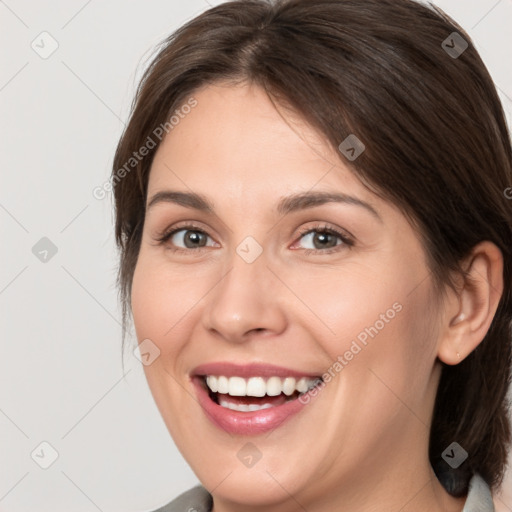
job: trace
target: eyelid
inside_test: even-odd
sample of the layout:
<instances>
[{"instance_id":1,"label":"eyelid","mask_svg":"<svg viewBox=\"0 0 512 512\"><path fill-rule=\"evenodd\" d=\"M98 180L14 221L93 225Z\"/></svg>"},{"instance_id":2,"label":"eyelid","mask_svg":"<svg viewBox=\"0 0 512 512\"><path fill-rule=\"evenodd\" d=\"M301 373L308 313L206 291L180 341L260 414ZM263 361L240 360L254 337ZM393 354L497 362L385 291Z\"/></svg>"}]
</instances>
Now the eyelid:
<instances>
[{"instance_id":1,"label":"eyelid","mask_svg":"<svg viewBox=\"0 0 512 512\"><path fill-rule=\"evenodd\" d=\"M322 221L317 221L315 225L300 228L297 234L294 238L293 246L304 236L312 232L327 233L338 237L343 242L331 248L321 249L302 249L307 254L327 254L341 250L340 248L349 248L353 246L355 242L355 237L345 229L339 228ZM165 245L170 238L179 231L196 231L205 235L213 240L206 230L198 225L193 221L183 221L169 228L166 228L156 234L155 239L158 245ZM179 247L169 248L174 252L187 252L200 253L208 248L206 246L194 248L183 248Z\"/></svg>"},{"instance_id":2,"label":"eyelid","mask_svg":"<svg viewBox=\"0 0 512 512\"><path fill-rule=\"evenodd\" d=\"M331 232L340 236L341 238L351 242L355 241L355 238L348 230L334 226L327 222L320 221L316 221L316 223L312 226L305 227L301 227L298 231L298 236L300 237L304 235L313 231L323 232Z\"/></svg>"},{"instance_id":3,"label":"eyelid","mask_svg":"<svg viewBox=\"0 0 512 512\"><path fill-rule=\"evenodd\" d=\"M167 227L162 230L157 232L154 238L156 242L160 243L164 243L177 232L183 230L187 230L200 232L211 238L212 238L205 229L197 224L193 221L182 221L170 227Z\"/></svg>"},{"instance_id":4,"label":"eyelid","mask_svg":"<svg viewBox=\"0 0 512 512\"><path fill-rule=\"evenodd\" d=\"M303 227L299 229L296 239L296 242L293 243L292 247L296 245L300 239L311 232L324 233L330 234L339 238L342 242L341 244L337 244L336 246L324 249L302 249L307 254L328 254L338 252L344 248L349 248L355 245L355 238L351 233L344 229L336 227L326 222L321 221L317 221L313 226Z\"/></svg>"}]
</instances>

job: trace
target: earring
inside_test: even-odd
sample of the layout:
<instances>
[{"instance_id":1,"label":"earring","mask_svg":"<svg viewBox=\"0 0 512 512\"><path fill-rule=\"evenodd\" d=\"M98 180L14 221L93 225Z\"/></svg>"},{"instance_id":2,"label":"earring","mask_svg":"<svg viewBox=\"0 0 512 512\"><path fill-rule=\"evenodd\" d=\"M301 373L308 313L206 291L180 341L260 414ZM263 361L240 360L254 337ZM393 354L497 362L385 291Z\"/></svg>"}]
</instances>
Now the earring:
<instances>
[{"instance_id":1,"label":"earring","mask_svg":"<svg viewBox=\"0 0 512 512\"><path fill-rule=\"evenodd\" d=\"M457 357L459 360L460 362L461 357L459 352L457 352Z\"/></svg>"}]
</instances>

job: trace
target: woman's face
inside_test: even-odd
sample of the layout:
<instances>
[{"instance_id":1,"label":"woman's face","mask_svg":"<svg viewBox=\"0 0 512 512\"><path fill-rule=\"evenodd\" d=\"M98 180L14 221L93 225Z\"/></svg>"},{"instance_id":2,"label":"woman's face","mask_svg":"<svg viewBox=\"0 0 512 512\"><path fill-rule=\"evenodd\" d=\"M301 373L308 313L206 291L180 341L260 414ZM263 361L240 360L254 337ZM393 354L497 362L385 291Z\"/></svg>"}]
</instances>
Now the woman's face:
<instances>
[{"instance_id":1,"label":"woman's face","mask_svg":"<svg viewBox=\"0 0 512 512\"><path fill-rule=\"evenodd\" d=\"M161 354L144 368L150 388L165 422L180 451L215 499L238 503L268 504L292 498L303 505L333 496L340 490L373 484L375 492L391 478L427 475L429 422L438 381L436 315L432 281L418 235L397 208L368 191L349 170L344 155L330 148L315 131L295 117L285 122L262 90L254 85L205 87L193 95L198 104L171 130L158 149L150 172L144 232L132 286L132 308L138 341L157 346ZM323 375L323 381L314 391L298 396L299 391ZM312 194L339 194L338 200L306 199ZM174 234L159 244L159 235L175 230ZM197 193L211 207L210 211L194 197ZM206 378L216 394L207 392Z\"/></svg>"}]
</instances>

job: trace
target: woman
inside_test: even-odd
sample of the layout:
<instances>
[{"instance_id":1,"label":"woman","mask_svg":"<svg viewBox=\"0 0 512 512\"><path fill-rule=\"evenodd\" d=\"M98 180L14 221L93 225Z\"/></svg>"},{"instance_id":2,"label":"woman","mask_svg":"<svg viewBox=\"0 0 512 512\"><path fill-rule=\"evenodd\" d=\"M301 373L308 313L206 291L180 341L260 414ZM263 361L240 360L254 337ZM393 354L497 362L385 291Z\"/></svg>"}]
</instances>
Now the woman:
<instances>
[{"instance_id":1,"label":"woman","mask_svg":"<svg viewBox=\"0 0 512 512\"><path fill-rule=\"evenodd\" d=\"M506 398L511 360L512 209L506 191L512 184L511 147L503 112L490 76L466 33L442 12L409 0L240 0L215 7L195 18L166 40L139 85L129 122L117 148L112 176L116 210L116 235L121 257L119 280L125 320L132 314L149 386L172 438L202 483L159 511L240 511L493 511L491 492L501 483L510 437Z\"/></svg>"}]
</instances>

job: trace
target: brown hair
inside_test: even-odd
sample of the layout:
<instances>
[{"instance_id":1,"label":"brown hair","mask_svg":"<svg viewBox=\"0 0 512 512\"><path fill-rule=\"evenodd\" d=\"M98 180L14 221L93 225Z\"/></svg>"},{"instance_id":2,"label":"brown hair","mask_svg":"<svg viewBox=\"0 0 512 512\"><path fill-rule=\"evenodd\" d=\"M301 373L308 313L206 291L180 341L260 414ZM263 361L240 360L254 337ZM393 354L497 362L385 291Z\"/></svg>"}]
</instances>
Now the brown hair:
<instances>
[{"instance_id":1,"label":"brown hair","mask_svg":"<svg viewBox=\"0 0 512 512\"><path fill-rule=\"evenodd\" d=\"M501 484L510 440L507 393L510 382L512 305L512 211L503 191L512 185L511 145L503 110L490 75L465 31L439 9L408 0L241 0L224 3L197 16L168 37L143 75L133 103L131 117L118 145L113 164L116 217L115 235L120 252L118 282L123 310L123 347L130 310L131 285L141 241L150 168L158 143L120 179L119 172L137 149L145 145L158 126L164 126L170 115L200 87L217 81L252 82L264 88L271 99L290 106L322 134L335 148L352 133L367 147L355 161L346 162L363 183L398 206L418 228L436 285L454 286L453 275L463 272L460 262L479 241L490 240L501 249L504 259L504 292L486 338L461 364L443 367L430 434L430 460L440 481L454 497L467 493L470 476L477 471L493 488ZM468 452L469 458L455 471L440 456L454 440Z\"/></svg>"}]
</instances>

